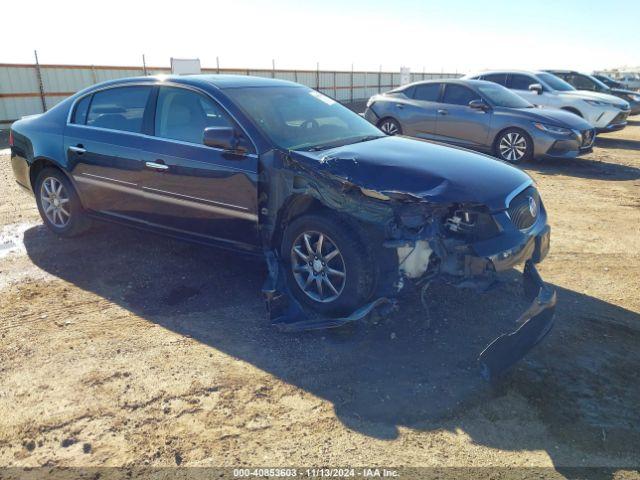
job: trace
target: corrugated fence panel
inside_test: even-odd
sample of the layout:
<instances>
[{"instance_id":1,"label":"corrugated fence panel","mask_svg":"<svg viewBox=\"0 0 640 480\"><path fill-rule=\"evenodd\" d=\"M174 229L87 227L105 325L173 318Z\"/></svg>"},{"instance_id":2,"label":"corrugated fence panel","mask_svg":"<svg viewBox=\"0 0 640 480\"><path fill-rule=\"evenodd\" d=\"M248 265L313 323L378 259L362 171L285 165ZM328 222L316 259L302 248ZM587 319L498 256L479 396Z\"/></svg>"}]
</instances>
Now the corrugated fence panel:
<instances>
[{"instance_id":1,"label":"corrugated fence panel","mask_svg":"<svg viewBox=\"0 0 640 480\"><path fill-rule=\"evenodd\" d=\"M312 88L316 88L317 80L317 73L310 71L305 71L303 72L298 72L297 74L298 78L298 82L308 87Z\"/></svg>"},{"instance_id":2,"label":"corrugated fence panel","mask_svg":"<svg viewBox=\"0 0 640 480\"><path fill-rule=\"evenodd\" d=\"M0 98L0 122L3 121L15 120L27 115L42 113L42 105L40 97L36 95L36 97Z\"/></svg>"},{"instance_id":3,"label":"corrugated fence panel","mask_svg":"<svg viewBox=\"0 0 640 480\"><path fill-rule=\"evenodd\" d=\"M39 87L37 79L36 71L34 67L14 67L0 66L0 94L27 93L32 93L39 92Z\"/></svg>"},{"instance_id":4,"label":"corrugated fence panel","mask_svg":"<svg viewBox=\"0 0 640 480\"><path fill-rule=\"evenodd\" d=\"M94 80L90 69L75 69L53 68L41 68L42 79L45 92L75 92L100 81Z\"/></svg>"}]
</instances>

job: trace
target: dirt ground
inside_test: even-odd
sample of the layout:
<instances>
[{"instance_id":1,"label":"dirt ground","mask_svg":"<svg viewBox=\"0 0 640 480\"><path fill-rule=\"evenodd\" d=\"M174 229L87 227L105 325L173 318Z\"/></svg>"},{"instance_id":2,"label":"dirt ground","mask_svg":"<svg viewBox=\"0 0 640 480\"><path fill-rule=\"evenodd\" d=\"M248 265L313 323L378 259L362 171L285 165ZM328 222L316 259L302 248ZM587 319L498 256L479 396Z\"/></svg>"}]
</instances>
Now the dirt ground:
<instances>
[{"instance_id":1,"label":"dirt ground","mask_svg":"<svg viewBox=\"0 0 640 480\"><path fill-rule=\"evenodd\" d=\"M0 466L185 466L529 466L562 468L573 466L639 467L640 456L640 118L623 131L599 137L594 153L573 161L548 161L525 166L540 188L552 224L552 250L540 269L543 278L558 289L557 325L549 336L497 386L486 385L478 375L474 360L481 348L499 333L509 330L523 306L517 274L510 275L504 287L484 296L442 288L433 292L432 327L427 330L418 296L411 292L393 317L346 332L278 333L267 323L260 294L266 267L249 259L116 226L98 225L81 239L58 240L41 225L33 199L14 184L7 154L0 158Z\"/></svg>"}]
</instances>

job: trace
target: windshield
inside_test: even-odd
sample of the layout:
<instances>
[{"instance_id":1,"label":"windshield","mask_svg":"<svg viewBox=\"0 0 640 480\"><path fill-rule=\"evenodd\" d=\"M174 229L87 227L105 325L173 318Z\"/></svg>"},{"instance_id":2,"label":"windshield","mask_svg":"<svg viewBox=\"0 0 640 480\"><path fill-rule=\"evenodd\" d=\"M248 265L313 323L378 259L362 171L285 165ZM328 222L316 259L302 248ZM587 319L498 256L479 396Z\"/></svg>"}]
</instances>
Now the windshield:
<instances>
[{"instance_id":1,"label":"windshield","mask_svg":"<svg viewBox=\"0 0 640 480\"><path fill-rule=\"evenodd\" d=\"M560 91L572 91L576 89L568 83L556 76L552 74L546 73L538 73L537 77L544 82L550 87L555 90Z\"/></svg>"},{"instance_id":2,"label":"windshield","mask_svg":"<svg viewBox=\"0 0 640 480\"><path fill-rule=\"evenodd\" d=\"M287 150L306 149L324 149L385 136L381 131L357 114L330 98L306 87L252 87L228 89L224 91L256 124L277 146Z\"/></svg>"},{"instance_id":3,"label":"windshield","mask_svg":"<svg viewBox=\"0 0 640 480\"><path fill-rule=\"evenodd\" d=\"M492 83L477 85L478 90L495 106L509 108L533 108L533 105L515 93L500 85Z\"/></svg>"}]
</instances>

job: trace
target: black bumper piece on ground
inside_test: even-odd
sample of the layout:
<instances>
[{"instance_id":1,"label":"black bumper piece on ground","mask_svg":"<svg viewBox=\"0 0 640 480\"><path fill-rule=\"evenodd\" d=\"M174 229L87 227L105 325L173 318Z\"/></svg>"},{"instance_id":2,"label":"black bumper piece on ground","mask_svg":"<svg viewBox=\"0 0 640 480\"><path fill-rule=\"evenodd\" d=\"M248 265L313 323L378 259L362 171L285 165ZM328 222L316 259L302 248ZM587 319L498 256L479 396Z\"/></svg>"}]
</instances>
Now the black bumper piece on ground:
<instances>
[{"instance_id":1,"label":"black bumper piece on ground","mask_svg":"<svg viewBox=\"0 0 640 480\"><path fill-rule=\"evenodd\" d=\"M481 353L478 359L482 376L487 380L492 380L497 378L521 359L548 334L553 325L555 309L557 298L555 290L543 282L532 260L528 260L525 265L524 274L524 284L525 294L529 297L536 295L529 307L521 314L516 323L520 325L515 331L502 335L491 342Z\"/></svg>"}]
</instances>

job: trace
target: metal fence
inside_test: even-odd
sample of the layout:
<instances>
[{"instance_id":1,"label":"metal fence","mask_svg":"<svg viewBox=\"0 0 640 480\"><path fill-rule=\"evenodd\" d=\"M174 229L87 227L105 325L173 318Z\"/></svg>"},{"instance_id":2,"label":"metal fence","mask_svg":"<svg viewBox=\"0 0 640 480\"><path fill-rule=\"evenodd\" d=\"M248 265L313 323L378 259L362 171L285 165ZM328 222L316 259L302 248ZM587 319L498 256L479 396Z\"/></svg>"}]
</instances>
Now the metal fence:
<instances>
[{"instance_id":1,"label":"metal fence","mask_svg":"<svg viewBox=\"0 0 640 480\"><path fill-rule=\"evenodd\" d=\"M40 113L50 108L65 98L86 87L107 80L143 75L170 74L170 68L111 66L61 65L45 64L0 64L0 128L6 128L14 121L26 115ZM383 92L400 85L400 72L388 72L261 69L203 68L201 73L220 73L259 76L294 81L315 89L343 103L362 101L377 93ZM456 78L459 74L447 73L411 73L411 81L445 78Z\"/></svg>"}]
</instances>

